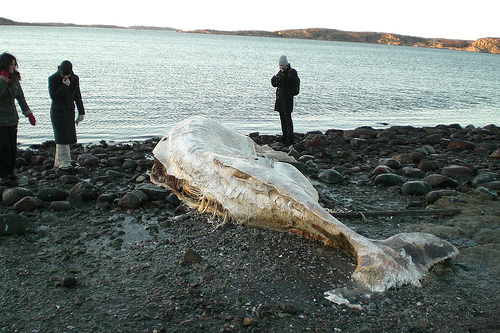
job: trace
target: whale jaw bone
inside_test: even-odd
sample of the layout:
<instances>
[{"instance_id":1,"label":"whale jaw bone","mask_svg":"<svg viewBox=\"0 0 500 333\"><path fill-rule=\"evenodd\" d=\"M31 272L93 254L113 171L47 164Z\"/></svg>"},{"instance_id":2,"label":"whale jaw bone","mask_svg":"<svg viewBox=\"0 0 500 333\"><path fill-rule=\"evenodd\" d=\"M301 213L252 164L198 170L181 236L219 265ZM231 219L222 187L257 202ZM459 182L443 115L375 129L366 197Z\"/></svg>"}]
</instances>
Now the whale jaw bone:
<instances>
[{"instance_id":1,"label":"whale jaw bone","mask_svg":"<svg viewBox=\"0 0 500 333\"><path fill-rule=\"evenodd\" d=\"M343 249L355 257L358 264L353 276L355 281L372 291L381 291L407 283L420 286L419 281L432 265L458 254L458 250L453 245L430 234L418 233L402 233L383 240L372 240L358 234L333 217L319 205L317 192L307 179L290 164L278 161L274 158L287 159L288 155L255 145L250 138L222 126L218 122L200 117L191 117L175 126L166 134L153 150L154 164L150 177L154 184L172 189L182 200L204 212L210 212L226 221L230 219L238 223L291 232L323 242L327 245Z\"/></svg>"}]
</instances>

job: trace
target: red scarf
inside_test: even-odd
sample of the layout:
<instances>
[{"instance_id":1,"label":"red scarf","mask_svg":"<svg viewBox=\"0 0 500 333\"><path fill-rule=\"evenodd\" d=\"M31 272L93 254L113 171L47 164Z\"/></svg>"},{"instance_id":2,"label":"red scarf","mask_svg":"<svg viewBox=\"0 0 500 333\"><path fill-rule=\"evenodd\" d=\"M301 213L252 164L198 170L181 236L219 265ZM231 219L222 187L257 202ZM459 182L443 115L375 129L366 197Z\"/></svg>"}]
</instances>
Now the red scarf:
<instances>
[{"instance_id":1,"label":"red scarf","mask_svg":"<svg viewBox=\"0 0 500 333\"><path fill-rule=\"evenodd\" d=\"M8 84L9 89L12 85L13 79L13 75L11 75L8 71L4 70L2 70L1 73L2 76L4 76L9 79Z\"/></svg>"}]
</instances>

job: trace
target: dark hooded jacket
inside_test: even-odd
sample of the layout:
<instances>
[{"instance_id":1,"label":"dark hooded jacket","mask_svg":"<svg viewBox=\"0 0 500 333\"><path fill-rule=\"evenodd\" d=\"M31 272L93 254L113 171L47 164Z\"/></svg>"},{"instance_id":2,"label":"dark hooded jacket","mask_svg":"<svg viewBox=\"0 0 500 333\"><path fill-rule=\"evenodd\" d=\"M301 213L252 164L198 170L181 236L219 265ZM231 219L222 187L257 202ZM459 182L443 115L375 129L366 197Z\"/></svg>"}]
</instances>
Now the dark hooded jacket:
<instances>
[{"instance_id":1,"label":"dark hooded jacket","mask_svg":"<svg viewBox=\"0 0 500 333\"><path fill-rule=\"evenodd\" d=\"M84 115L85 113L80 90L79 81L79 77L73 73L70 77L70 85L66 86L62 81L62 78L59 71L49 77L49 93L52 100L50 113L56 144L73 144L77 142L75 122L75 103L78 110L79 115Z\"/></svg>"},{"instance_id":2,"label":"dark hooded jacket","mask_svg":"<svg viewBox=\"0 0 500 333\"><path fill-rule=\"evenodd\" d=\"M277 88L276 91L275 111L280 111L293 112L293 100L295 88L298 83L298 75L296 70L290 67L289 63L286 68L282 71L280 70L277 74L273 76L271 80L272 86Z\"/></svg>"}]
</instances>

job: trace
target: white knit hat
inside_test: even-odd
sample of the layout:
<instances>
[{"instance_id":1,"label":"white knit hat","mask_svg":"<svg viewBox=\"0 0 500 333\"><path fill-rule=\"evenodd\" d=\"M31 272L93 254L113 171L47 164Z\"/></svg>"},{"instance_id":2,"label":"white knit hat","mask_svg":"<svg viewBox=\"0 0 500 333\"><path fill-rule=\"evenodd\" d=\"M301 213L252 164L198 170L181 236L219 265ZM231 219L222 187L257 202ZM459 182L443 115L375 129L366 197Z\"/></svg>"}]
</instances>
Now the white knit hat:
<instances>
[{"instance_id":1,"label":"white knit hat","mask_svg":"<svg viewBox=\"0 0 500 333\"><path fill-rule=\"evenodd\" d=\"M289 64L289 63L286 56L284 55L282 55L281 57L280 55L279 62L280 67L281 65L285 65L285 66Z\"/></svg>"}]
</instances>

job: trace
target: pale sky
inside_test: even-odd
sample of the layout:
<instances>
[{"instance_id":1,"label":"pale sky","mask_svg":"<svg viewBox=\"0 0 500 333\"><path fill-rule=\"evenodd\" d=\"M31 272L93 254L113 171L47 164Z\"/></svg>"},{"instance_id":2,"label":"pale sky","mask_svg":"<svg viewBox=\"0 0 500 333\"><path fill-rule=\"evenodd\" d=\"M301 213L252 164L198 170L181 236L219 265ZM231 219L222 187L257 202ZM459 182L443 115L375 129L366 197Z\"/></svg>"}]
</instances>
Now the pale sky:
<instances>
[{"instance_id":1,"label":"pale sky","mask_svg":"<svg viewBox=\"0 0 500 333\"><path fill-rule=\"evenodd\" d=\"M383 32L414 36L473 40L484 37L500 37L500 24L498 20L498 0L480 0L468 1L446 0L305 0L298 1L248 0L243 1L235 0L123 0L119 1L95 0L76 1L60 0L16 0L2 10L0 16L19 22L49 22L83 24L102 24L124 26L142 25L174 28L184 30L205 29L228 30L265 30L272 31L288 29L324 28L350 31Z\"/></svg>"}]
</instances>

